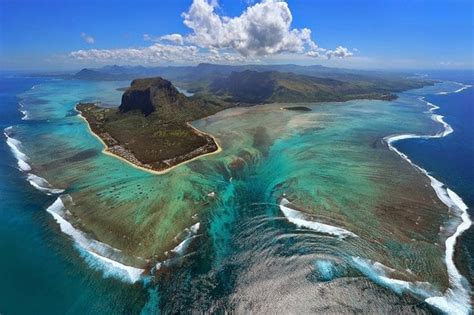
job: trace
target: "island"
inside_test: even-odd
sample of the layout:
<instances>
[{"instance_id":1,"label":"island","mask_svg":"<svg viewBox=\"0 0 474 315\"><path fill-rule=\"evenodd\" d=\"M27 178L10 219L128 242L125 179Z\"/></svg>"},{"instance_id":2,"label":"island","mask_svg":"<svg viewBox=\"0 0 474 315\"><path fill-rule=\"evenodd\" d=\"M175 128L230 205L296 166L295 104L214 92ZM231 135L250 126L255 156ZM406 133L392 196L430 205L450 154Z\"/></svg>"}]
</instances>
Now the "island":
<instances>
[{"instance_id":1,"label":"island","mask_svg":"<svg viewBox=\"0 0 474 315\"><path fill-rule=\"evenodd\" d=\"M105 108L93 103L79 103L76 108L87 122L91 131L105 144L105 152L145 170L160 174L167 171L175 166L201 156L216 153L220 151L218 143L214 137L196 129L189 122L212 114L228 107L227 103L194 97L187 97L181 93L168 80L159 77L133 80L130 87L126 89L122 97L122 102L118 108Z\"/></svg>"},{"instance_id":2,"label":"island","mask_svg":"<svg viewBox=\"0 0 474 315\"><path fill-rule=\"evenodd\" d=\"M158 174L166 172L176 166L202 156L216 153L220 151L219 143L214 137L195 128L191 122L214 114L227 108L271 103L286 104L295 104L295 106L285 106L281 109L297 112L307 112L312 110L301 103L340 102L356 99L367 99L390 100L396 98L395 92L421 87L434 81L410 79L398 76L379 79L373 77L350 74L323 77L287 72L246 70L240 71L229 71L235 68L223 68L227 73L220 71L218 66L209 71L194 75L189 79L172 77L194 93L186 96L168 80L160 77L134 79L129 87L116 89L124 92L119 108L102 107L93 103L80 103L75 108L87 122L91 131L102 141L105 147L104 152L132 164L134 166ZM78 73L78 78L88 78L93 74L92 78L117 78L117 67L111 67L115 71L107 74L85 69Z\"/></svg>"}]
</instances>

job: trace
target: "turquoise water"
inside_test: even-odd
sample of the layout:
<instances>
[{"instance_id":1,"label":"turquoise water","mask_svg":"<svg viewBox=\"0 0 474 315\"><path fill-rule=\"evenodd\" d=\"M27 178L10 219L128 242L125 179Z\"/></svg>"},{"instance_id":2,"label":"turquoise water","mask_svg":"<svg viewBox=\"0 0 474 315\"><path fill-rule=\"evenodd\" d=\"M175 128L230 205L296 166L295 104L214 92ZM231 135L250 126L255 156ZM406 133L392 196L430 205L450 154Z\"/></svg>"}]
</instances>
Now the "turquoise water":
<instances>
[{"instance_id":1,"label":"turquoise water","mask_svg":"<svg viewBox=\"0 0 474 315\"><path fill-rule=\"evenodd\" d=\"M280 288L293 286L296 278L303 289L318 292L320 283L331 284L338 293L352 285L336 286L338 279L353 278L356 283L368 277L383 286L402 292L393 282L379 280L382 275L408 282L425 281L430 285L413 291L421 299L443 292L447 284L443 242L450 230L446 207L438 201L426 178L386 147L382 138L388 135L406 133L437 133L442 127L425 115L426 104L417 97L456 87L451 82L402 94L395 102L365 101L306 105L314 110L310 113L283 111L278 104L228 110L193 124L216 136L224 150L221 154L203 158L182 166L161 177L146 173L101 152L102 147L73 109L79 101L100 101L107 106L118 105L121 95L115 88L126 86L128 82L37 81L20 78L4 78L7 84L2 96L10 115L2 122L10 137L18 140L33 170L20 173L7 145L0 147L7 157L2 162L3 173L10 180L3 181L2 216L15 223L2 226L2 246L23 264L5 260L3 270L13 270L8 284L2 285L1 303L6 313L96 312L127 313L195 310L258 310L265 305L277 305L286 298L300 301L300 308L327 303L326 299L303 295L298 290L281 292ZM89 241L95 239L121 250L82 246L63 233L47 210L60 194L47 195L34 189L25 179L29 172L44 177L56 189L64 189L61 199L68 212L61 213L80 230L84 230ZM306 221L321 223L316 230L300 227L282 214L279 204L283 196L304 214ZM380 310L397 300L400 305L417 303L386 292L381 287L370 292ZM133 277L123 265L154 270L132 285ZM97 259L94 253L120 262L122 267L117 267L103 259ZM18 101L28 113L28 120L20 120ZM32 306L21 302L25 297L25 286L35 291L26 295ZM357 236L337 237L341 228ZM446 232L439 234L440 225L446 226ZM198 231L191 229L199 223Z\"/></svg>"},{"instance_id":2,"label":"turquoise water","mask_svg":"<svg viewBox=\"0 0 474 315\"><path fill-rule=\"evenodd\" d=\"M118 280L111 278L104 279L100 273L90 268L76 252L71 241L62 234L45 209L54 201L55 197L47 196L30 186L22 173L15 168L16 162L4 140L0 145L1 156L0 173L0 215L2 224L0 226L0 247L3 253L0 265L1 274L0 297L0 313L5 314L28 314L101 313L105 312L120 313L137 313L146 298L142 287L127 285ZM12 124L20 125L24 128L38 129L40 133L44 133L44 121L22 121L18 108L17 95L37 84L48 84L49 80L17 78L2 78L0 96L2 105L1 124L2 130Z\"/></svg>"}]
</instances>

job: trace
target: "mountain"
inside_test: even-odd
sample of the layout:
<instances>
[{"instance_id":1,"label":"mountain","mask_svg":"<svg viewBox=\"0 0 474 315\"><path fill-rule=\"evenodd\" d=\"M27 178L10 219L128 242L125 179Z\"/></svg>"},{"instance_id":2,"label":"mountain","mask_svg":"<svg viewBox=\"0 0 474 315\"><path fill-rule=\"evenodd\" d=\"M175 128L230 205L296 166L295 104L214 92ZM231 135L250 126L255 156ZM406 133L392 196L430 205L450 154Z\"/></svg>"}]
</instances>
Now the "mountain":
<instances>
[{"instance_id":1,"label":"mountain","mask_svg":"<svg viewBox=\"0 0 474 315\"><path fill-rule=\"evenodd\" d=\"M339 79L357 79L355 78L375 79L383 77L393 77L408 76L408 73L400 73L347 69L326 67L319 65L312 65L304 66L291 64L273 65L225 65L205 63L201 63L196 66L168 66L154 67L132 66L124 66L114 65L91 69L87 68L80 71L72 76L72 78L90 80L122 80L156 76L160 76L173 81L183 81L188 82L205 79L213 79L217 77L225 77L229 75L233 72L240 72L248 70L263 72L273 71L284 72L290 72L298 74Z\"/></svg>"},{"instance_id":2,"label":"mountain","mask_svg":"<svg viewBox=\"0 0 474 315\"><path fill-rule=\"evenodd\" d=\"M182 107L182 103L186 103L186 99L170 82L159 77L155 78L133 80L130 87L125 91L122 97L122 101L119 107L120 112L125 113L134 110L139 110L146 116L157 110L157 108L161 108L169 105L173 107Z\"/></svg>"},{"instance_id":3,"label":"mountain","mask_svg":"<svg viewBox=\"0 0 474 315\"><path fill-rule=\"evenodd\" d=\"M154 119L158 119L162 121L167 121L182 122L195 120L214 113L231 105L217 99L197 97L188 97L178 91L171 82L160 77L151 78L137 79L133 80L129 88L124 92L119 110L121 113L125 113L138 110L145 116L151 115Z\"/></svg>"},{"instance_id":4,"label":"mountain","mask_svg":"<svg viewBox=\"0 0 474 315\"><path fill-rule=\"evenodd\" d=\"M193 93L224 96L233 102L257 103L262 102L294 102L317 101L342 101L356 98L381 99L392 99L394 93L423 86L432 83L431 81L414 78L408 73L357 70L325 67L320 65L303 66L290 64L278 65L223 65L204 63L195 66L178 66L158 67L124 66L113 65L95 69L83 69L70 78L85 80L133 80L139 78L160 76Z\"/></svg>"},{"instance_id":5,"label":"mountain","mask_svg":"<svg viewBox=\"0 0 474 315\"><path fill-rule=\"evenodd\" d=\"M124 159L140 167L155 171L163 171L170 167L200 155L214 152L218 150L217 144L212 137L193 128L188 122L213 114L232 105L219 100L208 99L200 97L188 97L178 91L169 81L159 77L133 80L129 88L123 93L121 105L117 108L103 108L91 103L79 104L75 107L87 121L92 131L103 140L107 147L107 151Z\"/></svg>"},{"instance_id":6,"label":"mountain","mask_svg":"<svg viewBox=\"0 0 474 315\"><path fill-rule=\"evenodd\" d=\"M226 78L220 78L213 81L209 87L209 92L224 97L231 102L240 102L253 104L258 103L285 102L289 103L306 102L339 101L343 101L360 98L373 99L390 99L396 97L391 93L408 88L421 87L427 83L422 81L411 81L407 82L398 80L391 86L384 80L379 81L375 80L372 82L359 80L345 81L329 78L323 78L292 73L285 73L273 71L261 72L248 70L240 72L233 72Z\"/></svg>"}]
</instances>

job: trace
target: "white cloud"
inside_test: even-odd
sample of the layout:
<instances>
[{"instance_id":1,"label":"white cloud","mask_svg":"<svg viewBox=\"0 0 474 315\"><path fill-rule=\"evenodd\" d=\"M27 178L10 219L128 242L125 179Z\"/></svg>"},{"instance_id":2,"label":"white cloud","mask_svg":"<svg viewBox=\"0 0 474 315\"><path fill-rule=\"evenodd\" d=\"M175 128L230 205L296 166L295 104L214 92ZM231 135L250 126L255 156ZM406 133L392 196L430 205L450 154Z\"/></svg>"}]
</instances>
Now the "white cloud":
<instances>
[{"instance_id":1,"label":"white cloud","mask_svg":"<svg viewBox=\"0 0 474 315\"><path fill-rule=\"evenodd\" d=\"M175 34L171 34L165 35L160 37L161 40L172 42L179 45L183 45L184 44L184 40L182 35L181 34L173 33Z\"/></svg>"},{"instance_id":2,"label":"white cloud","mask_svg":"<svg viewBox=\"0 0 474 315\"><path fill-rule=\"evenodd\" d=\"M211 3L206 0L194 0L188 11L182 14L185 25L191 29L192 33L186 36L186 41L204 48L232 49L244 56L265 56L284 52L303 53L307 47L317 47L311 38L311 30L307 28L297 29L292 29L291 25L293 17L287 3L279 0L265 0L247 8L240 16L232 18L218 15L215 11L215 4Z\"/></svg>"},{"instance_id":3,"label":"white cloud","mask_svg":"<svg viewBox=\"0 0 474 315\"><path fill-rule=\"evenodd\" d=\"M353 56L353 53L349 51L350 50L345 47L339 46L334 50L327 50L325 54L328 59L331 59L332 57L343 58Z\"/></svg>"},{"instance_id":4,"label":"white cloud","mask_svg":"<svg viewBox=\"0 0 474 315\"><path fill-rule=\"evenodd\" d=\"M183 45L184 43L184 39L182 35L180 34L175 33L173 34L169 34L161 36L156 36L148 34L143 34L143 38L145 41L162 42L160 41L170 42L179 45Z\"/></svg>"},{"instance_id":5,"label":"white cloud","mask_svg":"<svg viewBox=\"0 0 474 315\"><path fill-rule=\"evenodd\" d=\"M148 47L116 49L100 49L81 50L72 52L68 55L74 59L81 60L106 61L121 61L137 63L153 63L167 61L167 62L180 61L193 61L195 60L199 49L195 46L186 46L166 45L158 43Z\"/></svg>"},{"instance_id":6,"label":"white cloud","mask_svg":"<svg viewBox=\"0 0 474 315\"><path fill-rule=\"evenodd\" d=\"M85 32L81 32L81 37L84 41L85 42L88 44L94 44L95 42L95 38L90 35L86 34Z\"/></svg>"},{"instance_id":7,"label":"white cloud","mask_svg":"<svg viewBox=\"0 0 474 315\"><path fill-rule=\"evenodd\" d=\"M194 0L186 13L182 13L183 23L190 29L190 33L185 35L176 33L159 36L144 34L143 40L156 42L149 47L98 50L94 49L71 52L68 56L80 60L90 60L108 62L115 60L132 63L184 62L188 63L197 62L250 62L269 58L274 55L289 54L304 56L308 58L319 58L330 59L334 57L345 58L354 55L347 48L340 46L333 50L324 49L318 46L311 36L312 32L309 28L292 28L293 17L287 3L282 0L263 0L258 3L250 4L241 15L234 17L221 16L215 11L219 6L217 0ZM94 38L82 32L81 36L87 43L94 43Z\"/></svg>"},{"instance_id":8,"label":"white cloud","mask_svg":"<svg viewBox=\"0 0 474 315\"><path fill-rule=\"evenodd\" d=\"M184 64L192 64L204 62L211 62L232 63L250 61L255 62L259 61L252 58L246 58L236 53L220 52L216 50L211 50L208 52L202 52L198 47L191 45L172 45L156 43L151 46L147 47L128 48L120 49L98 49L80 50L69 53L70 58L80 61L98 63L106 63L115 62L137 64L179 63Z\"/></svg>"}]
</instances>

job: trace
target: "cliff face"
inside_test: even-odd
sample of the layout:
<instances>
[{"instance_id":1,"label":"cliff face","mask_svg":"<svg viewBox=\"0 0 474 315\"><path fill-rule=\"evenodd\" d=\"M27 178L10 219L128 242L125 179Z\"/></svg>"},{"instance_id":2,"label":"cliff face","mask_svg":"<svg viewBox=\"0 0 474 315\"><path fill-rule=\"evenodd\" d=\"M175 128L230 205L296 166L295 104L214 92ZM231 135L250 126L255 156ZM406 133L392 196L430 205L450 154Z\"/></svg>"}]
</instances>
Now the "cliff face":
<instances>
[{"instance_id":1,"label":"cliff face","mask_svg":"<svg viewBox=\"0 0 474 315\"><path fill-rule=\"evenodd\" d=\"M146 116L156 111L161 107L165 107L176 102L180 99L184 97L170 82L164 79L157 77L158 78L137 79L132 81L131 85L124 93L122 97L122 101L119 107L120 112L125 113L134 110L139 110Z\"/></svg>"}]
</instances>

